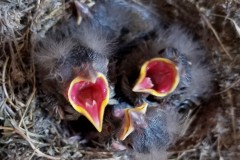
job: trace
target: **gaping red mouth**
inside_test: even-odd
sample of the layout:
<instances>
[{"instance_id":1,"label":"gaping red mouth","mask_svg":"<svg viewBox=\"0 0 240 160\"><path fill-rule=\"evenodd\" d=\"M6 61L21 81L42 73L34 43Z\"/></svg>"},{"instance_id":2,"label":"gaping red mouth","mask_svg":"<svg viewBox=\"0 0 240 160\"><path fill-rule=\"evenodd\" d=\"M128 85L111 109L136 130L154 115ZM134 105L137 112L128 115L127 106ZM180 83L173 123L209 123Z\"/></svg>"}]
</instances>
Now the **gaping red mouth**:
<instances>
[{"instance_id":1,"label":"gaping red mouth","mask_svg":"<svg viewBox=\"0 0 240 160\"><path fill-rule=\"evenodd\" d=\"M172 92L177 86L179 82L179 75L178 70L174 63L167 59L161 58L154 58L144 64L141 69L140 76L136 84L133 89L133 91L138 92L144 92L149 93L153 95L161 97L166 95Z\"/></svg>"},{"instance_id":2,"label":"gaping red mouth","mask_svg":"<svg viewBox=\"0 0 240 160\"><path fill-rule=\"evenodd\" d=\"M106 105L107 105L109 97L109 92L107 80L105 78L102 74L98 73L98 76L95 82L95 83L88 81L86 81L78 77L73 80L70 85L70 87L68 91L68 98L71 104L74 108L76 110L82 114L87 118L89 119L99 132L102 130L102 125L103 117Z\"/></svg>"}]
</instances>

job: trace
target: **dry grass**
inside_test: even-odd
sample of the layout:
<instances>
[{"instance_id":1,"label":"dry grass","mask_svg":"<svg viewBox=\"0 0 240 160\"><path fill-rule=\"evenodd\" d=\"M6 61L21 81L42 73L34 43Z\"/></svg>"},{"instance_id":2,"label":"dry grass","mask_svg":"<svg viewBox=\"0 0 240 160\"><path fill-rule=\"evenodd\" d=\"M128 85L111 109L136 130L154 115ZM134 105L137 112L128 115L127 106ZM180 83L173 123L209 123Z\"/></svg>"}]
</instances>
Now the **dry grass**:
<instances>
[{"instance_id":1,"label":"dry grass","mask_svg":"<svg viewBox=\"0 0 240 160\"><path fill-rule=\"evenodd\" d=\"M0 114L0 130L2 130L0 142L0 159L37 159L38 156L44 159L74 159L84 158L87 159L93 158L98 159L120 159L124 156L102 149L96 144L95 148L82 147L84 140L79 137L78 143L74 143L71 139L67 138L65 131L60 124L58 120L51 117L41 108L37 99L37 85L35 77L35 69L30 57L31 36L35 34L42 35L60 19L69 16L65 10L70 6L62 0L43 1L45 0L6 0L0 2ZM169 154L169 159L238 159L240 155L240 72L240 6L240 2L236 0L209 1L205 0L196 1L192 0L176 1L167 0L159 2L161 11L165 16L167 20L173 19L182 23L193 30L203 41L209 49L214 64L218 75L216 79L218 86L218 90L210 103L203 106L201 110L197 112L186 121L186 129L184 135L175 146L170 149ZM90 1L85 2L92 6Z\"/></svg>"}]
</instances>

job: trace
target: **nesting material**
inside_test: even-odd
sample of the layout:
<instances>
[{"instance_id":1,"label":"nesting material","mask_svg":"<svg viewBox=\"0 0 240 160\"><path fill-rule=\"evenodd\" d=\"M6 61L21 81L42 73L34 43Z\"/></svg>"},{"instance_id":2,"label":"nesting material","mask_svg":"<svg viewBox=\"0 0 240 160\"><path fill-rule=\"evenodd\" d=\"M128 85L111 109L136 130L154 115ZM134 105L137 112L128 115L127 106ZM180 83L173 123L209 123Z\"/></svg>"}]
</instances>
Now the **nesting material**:
<instances>
[{"instance_id":1,"label":"nesting material","mask_svg":"<svg viewBox=\"0 0 240 160\"><path fill-rule=\"evenodd\" d=\"M57 103L39 91L39 87L35 76L35 68L30 56L31 48L30 39L35 35L42 36L57 23L60 19L67 19L71 13L71 6L69 1L65 2L61 0L46 1L36 0L12 0L12 1L0 1L0 159L36 159L39 157L42 159L78 159L82 158L89 159L127 159L129 153L121 152L109 151L107 145L98 143L93 141L90 145L83 134L71 137L68 127L57 118L52 117L46 110L46 107L54 107ZM187 115L183 132L183 137L168 149L167 154L164 150L160 157L154 149L151 155L145 155L138 154L135 156L144 159L153 158L199 159L237 159L240 155L240 139L239 135L240 129L240 93L240 77L239 73L240 67L239 27L240 17L239 1L209 1L205 0L195 1L190 0L180 1L175 1L165 0L160 2L156 0L154 7L161 13L163 18L169 22L173 20L183 25L196 33L208 50L217 75L216 81L217 85L217 90L213 98L209 103L205 104L198 110L192 112ZM95 3L90 0L85 0L85 4L91 6ZM132 0L136 3L141 3L137 0Z\"/></svg>"}]
</instances>

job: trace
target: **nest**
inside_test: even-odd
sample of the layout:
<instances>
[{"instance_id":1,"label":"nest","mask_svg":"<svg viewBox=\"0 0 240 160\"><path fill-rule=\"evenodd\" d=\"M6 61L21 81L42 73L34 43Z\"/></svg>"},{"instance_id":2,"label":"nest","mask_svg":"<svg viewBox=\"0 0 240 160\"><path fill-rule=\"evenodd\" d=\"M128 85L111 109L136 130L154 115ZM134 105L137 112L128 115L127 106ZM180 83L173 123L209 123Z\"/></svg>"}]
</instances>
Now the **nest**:
<instances>
[{"instance_id":1,"label":"nest","mask_svg":"<svg viewBox=\"0 0 240 160\"><path fill-rule=\"evenodd\" d=\"M59 120L49 116L45 109L40 107L38 87L36 81L34 63L31 58L31 37L35 34L43 36L47 30L53 26L60 20L69 16L69 13L65 11L70 7L70 2L65 2L61 0L43 1L45 0L8 0L0 2L0 95L0 159L78 159L82 158L87 159L126 159L125 153L114 152L108 151L108 147L95 143L95 146L86 146L83 139L79 137L66 138L66 133L60 124ZM189 113L190 117L186 120L184 133L177 143L170 148L168 152L169 159L237 159L240 155L240 62L240 47L239 43L240 37L240 2L236 0L209 1L205 0L179 0L173 1L169 0L157 1L156 7L167 21L177 21L194 31L202 40L208 49L217 73L216 83L218 88L210 102L193 113ZM83 0L86 4L90 6L94 4L91 0Z\"/></svg>"}]
</instances>

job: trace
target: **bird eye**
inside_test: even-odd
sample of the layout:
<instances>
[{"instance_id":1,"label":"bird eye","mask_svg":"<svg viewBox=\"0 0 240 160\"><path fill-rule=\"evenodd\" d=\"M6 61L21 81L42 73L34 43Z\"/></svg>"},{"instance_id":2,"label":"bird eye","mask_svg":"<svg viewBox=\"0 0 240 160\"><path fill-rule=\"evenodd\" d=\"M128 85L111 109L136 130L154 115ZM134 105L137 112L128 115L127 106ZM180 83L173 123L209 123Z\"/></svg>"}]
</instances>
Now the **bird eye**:
<instances>
[{"instance_id":1,"label":"bird eye","mask_svg":"<svg viewBox=\"0 0 240 160\"><path fill-rule=\"evenodd\" d=\"M183 91L187 89L187 87L182 87L178 90Z\"/></svg>"},{"instance_id":2,"label":"bird eye","mask_svg":"<svg viewBox=\"0 0 240 160\"><path fill-rule=\"evenodd\" d=\"M130 32L128 28L123 27L121 30L121 34L124 35L128 34Z\"/></svg>"},{"instance_id":3,"label":"bird eye","mask_svg":"<svg viewBox=\"0 0 240 160\"><path fill-rule=\"evenodd\" d=\"M56 80L61 83L63 82L63 78L62 75L61 75L57 73L55 75Z\"/></svg>"},{"instance_id":4,"label":"bird eye","mask_svg":"<svg viewBox=\"0 0 240 160\"><path fill-rule=\"evenodd\" d=\"M127 143L126 146L129 148L133 149L133 147L131 143Z\"/></svg>"},{"instance_id":5,"label":"bird eye","mask_svg":"<svg viewBox=\"0 0 240 160\"><path fill-rule=\"evenodd\" d=\"M159 51L158 54L161 55L164 53L165 49L163 49Z\"/></svg>"}]
</instances>

